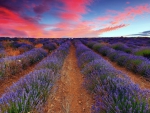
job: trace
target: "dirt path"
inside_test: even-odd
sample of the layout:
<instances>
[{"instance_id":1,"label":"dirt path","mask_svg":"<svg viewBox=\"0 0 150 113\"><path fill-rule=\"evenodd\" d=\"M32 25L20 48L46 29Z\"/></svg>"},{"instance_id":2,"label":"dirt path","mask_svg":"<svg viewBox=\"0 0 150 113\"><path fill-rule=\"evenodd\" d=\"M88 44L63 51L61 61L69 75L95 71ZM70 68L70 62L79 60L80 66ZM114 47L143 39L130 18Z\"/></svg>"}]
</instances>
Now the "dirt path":
<instances>
[{"instance_id":1,"label":"dirt path","mask_svg":"<svg viewBox=\"0 0 150 113\"><path fill-rule=\"evenodd\" d=\"M130 71L123 67L119 66L116 62L112 62L108 57L105 57L101 55L101 57L102 57L115 67L116 69L121 71L130 77L130 78L134 83L139 84L140 88L142 89L147 88L145 89L150 89L150 82L145 79L147 78L145 78L140 75L134 73Z\"/></svg>"},{"instance_id":2,"label":"dirt path","mask_svg":"<svg viewBox=\"0 0 150 113\"><path fill-rule=\"evenodd\" d=\"M77 60L75 54L75 48L72 46L71 46L69 55L67 57L62 68L61 75L60 79L56 82L56 85L52 88L52 92L48 100L47 107L46 105L45 111L48 113L91 113L92 98L83 87L82 85L84 76L80 73L80 70L77 65Z\"/></svg>"}]
</instances>

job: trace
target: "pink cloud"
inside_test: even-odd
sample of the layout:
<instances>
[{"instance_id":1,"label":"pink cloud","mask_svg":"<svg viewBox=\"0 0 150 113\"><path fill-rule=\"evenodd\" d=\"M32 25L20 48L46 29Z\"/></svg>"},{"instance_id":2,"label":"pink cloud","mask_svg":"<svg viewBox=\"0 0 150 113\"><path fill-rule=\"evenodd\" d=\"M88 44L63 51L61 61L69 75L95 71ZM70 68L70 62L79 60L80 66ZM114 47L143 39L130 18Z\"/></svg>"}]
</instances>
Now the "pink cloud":
<instances>
[{"instance_id":1,"label":"pink cloud","mask_svg":"<svg viewBox=\"0 0 150 113\"><path fill-rule=\"evenodd\" d=\"M82 18L81 15L75 13L65 12L61 12L58 14L58 18L59 17L64 20L67 20L78 21Z\"/></svg>"},{"instance_id":2,"label":"pink cloud","mask_svg":"<svg viewBox=\"0 0 150 113\"><path fill-rule=\"evenodd\" d=\"M105 21L110 20L111 16L109 15L105 16L99 17L96 19L100 21Z\"/></svg>"},{"instance_id":3,"label":"pink cloud","mask_svg":"<svg viewBox=\"0 0 150 113\"><path fill-rule=\"evenodd\" d=\"M0 29L4 29L6 30L1 31L0 34L1 35L7 34L11 36L22 36L39 37L49 37L54 38L66 36L71 37L84 37L97 36L105 32L107 32L113 30L114 30L125 27L125 25L121 25L110 27L106 27L99 30L94 30L95 26L95 22L91 21L79 21L73 24L74 23L69 23L63 22L56 24L52 25L51 27L55 28L54 29L47 31L44 30L44 28L50 27L47 25L48 26L40 24L33 22L33 20L23 18L18 14L14 12L4 8L0 8L0 17L3 17L1 18L0 19L0 26L4 26L2 27L4 28L0 27ZM97 21L98 22L101 20Z\"/></svg>"},{"instance_id":4,"label":"pink cloud","mask_svg":"<svg viewBox=\"0 0 150 113\"><path fill-rule=\"evenodd\" d=\"M63 2L64 6L63 8L62 6L62 9L68 11L78 13L84 14L87 13L88 10L86 6L89 5L91 5L89 4L93 1L91 0L60 0Z\"/></svg>"},{"instance_id":5,"label":"pink cloud","mask_svg":"<svg viewBox=\"0 0 150 113\"><path fill-rule=\"evenodd\" d=\"M34 23L32 18L29 19L28 17L28 19L20 16L19 14L5 8L1 7L0 8L0 28L1 30L5 29L5 32L7 34L6 32L9 32L7 33L12 35L10 36L18 36L22 34L25 34L29 36L40 37L44 36L43 35L43 30L41 30L47 26L40 24L39 24L35 22ZM0 35L3 35L2 31L1 33L0 31ZM18 32L18 33L15 32L19 31Z\"/></svg>"},{"instance_id":6,"label":"pink cloud","mask_svg":"<svg viewBox=\"0 0 150 113\"><path fill-rule=\"evenodd\" d=\"M58 17L62 18L61 19L73 21L81 19L83 13L84 14L85 14L90 11L89 10L87 7L88 4L89 6L92 1L93 0L61 0L61 1L63 5L60 7L59 8L64 12L59 12L58 15Z\"/></svg>"},{"instance_id":7,"label":"pink cloud","mask_svg":"<svg viewBox=\"0 0 150 113\"><path fill-rule=\"evenodd\" d=\"M112 26L101 29L96 31L97 34L101 34L107 32L115 30L128 26L129 25L123 24L120 25Z\"/></svg>"},{"instance_id":8,"label":"pink cloud","mask_svg":"<svg viewBox=\"0 0 150 113\"><path fill-rule=\"evenodd\" d=\"M137 15L141 15L145 13L150 13L150 6L147 4L143 5L142 5L134 7L130 7L126 8L123 12L119 12L117 15L112 18L111 23L112 24L117 24L122 22L125 21L134 19Z\"/></svg>"},{"instance_id":9,"label":"pink cloud","mask_svg":"<svg viewBox=\"0 0 150 113\"><path fill-rule=\"evenodd\" d=\"M55 38L67 36L68 37L94 37L110 31L117 30L128 26L128 24L125 24L125 21L133 19L138 15L142 15L145 13L150 13L150 9L149 5L142 5L134 7L129 7L125 9L125 10L121 12L112 10L108 10L107 13L110 13L105 16L100 16L89 21L83 21L81 16L89 11L87 7L88 4L89 6L92 1L90 0L61 0L64 4L59 8L63 10L61 12L57 12L57 16L61 18L62 19L59 23L51 25L47 25L39 24L37 19L25 17L21 16L20 14L15 12L11 10L9 10L3 7L0 7L0 35L3 35L8 34L12 36L19 36L23 35L33 37L48 37ZM49 28L52 30L45 30L45 28ZM42 14L45 10L44 8L43 10ZM40 7L43 8L43 7L44 6ZM66 21L61 21L64 20Z\"/></svg>"},{"instance_id":10,"label":"pink cloud","mask_svg":"<svg viewBox=\"0 0 150 113\"><path fill-rule=\"evenodd\" d=\"M74 27L74 24L73 24L66 22L61 22L59 23L54 25L54 27L64 29L69 29Z\"/></svg>"},{"instance_id":11,"label":"pink cloud","mask_svg":"<svg viewBox=\"0 0 150 113\"><path fill-rule=\"evenodd\" d=\"M65 32L65 29L63 32L60 33L63 34L64 37L66 32L67 37L68 36L73 37L92 36L97 36L106 32L107 32L120 29L128 26L130 24L124 24L124 21L130 20L135 18L137 15L141 15L145 13L150 13L150 12L149 8L150 9L148 5L142 5L134 7L129 7L125 9L125 10L121 12L117 11L113 11L109 10L110 14L108 15L100 17L98 17L88 22L89 21L83 22L79 22L75 25L74 26L72 29L67 29L70 27L68 27ZM103 23L105 24L101 23L105 21L110 21L109 23L105 23ZM98 30L94 30L95 28L100 29ZM112 12L113 15L111 15Z\"/></svg>"},{"instance_id":12,"label":"pink cloud","mask_svg":"<svg viewBox=\"0 0 150 113\"><path fill-rule=\"evenodd\" d=\"M74 26L70 29L69 29L70 27L69 26L71 25L67 24L61 24L57 25L58 28L62 28L63 30L64 31L59 30L61 31L56 30L54 31L49 31L48 34L50 34L52 38L53 37L61 37L63 36L72 37L76 38L74 37L97 37L97 36L106 32L107 32L119 29L128 26L124 24L114 26L104 27L103 28L98 30L94 30L95 26L94 24L93 26L93 22L89 21L81 21L83 22L79 22L76 24L71 26ZM64 26L68 28L64 29Z\"/></svg>"}]
</instances>

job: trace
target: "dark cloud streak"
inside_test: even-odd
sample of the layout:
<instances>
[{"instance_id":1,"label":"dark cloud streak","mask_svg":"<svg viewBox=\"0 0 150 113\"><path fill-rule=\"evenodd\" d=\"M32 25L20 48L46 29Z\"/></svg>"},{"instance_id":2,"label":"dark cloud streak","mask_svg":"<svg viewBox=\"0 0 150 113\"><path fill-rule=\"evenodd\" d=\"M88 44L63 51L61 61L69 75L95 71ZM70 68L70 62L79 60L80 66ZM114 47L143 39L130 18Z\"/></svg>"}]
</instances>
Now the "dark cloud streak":
<instances>
[{"instance_id":1,"label":"dark cloud streak","mask_svg":"<svg viewBox=\"0 0 150 113\"><path fill-rule=\"evenodd\" d=\"M140 33L136 34L128 35L129 36L150 36L150 30L146 31L144 31Z\"/></svg>"},{"instance_id":2,"label":"dark cloud streak","mask_svg":"<svg viewBox=\"0 0 150 113\"><path fill-rule=\"evenodd\" d=\"M0 7L3 7L8 9L14 11L18 12L23 10L24 3L25 2L20 0L21 2L16 1L15 3L13 0L12 1L8 0L0 0Z\"/></svg>"},{"instance_id":3,"label":"dark cloud streak","mask_svg":"<svg viewBox=\"0 0 150 113\"><path fill-rule=\"evenodd\" d=\"M46 12L49 12L53 5L59 1L60 0L41 0L38 5L36 3L36 5L33 9L36 14L42 14Z\"/></svg>"}]
</instances>

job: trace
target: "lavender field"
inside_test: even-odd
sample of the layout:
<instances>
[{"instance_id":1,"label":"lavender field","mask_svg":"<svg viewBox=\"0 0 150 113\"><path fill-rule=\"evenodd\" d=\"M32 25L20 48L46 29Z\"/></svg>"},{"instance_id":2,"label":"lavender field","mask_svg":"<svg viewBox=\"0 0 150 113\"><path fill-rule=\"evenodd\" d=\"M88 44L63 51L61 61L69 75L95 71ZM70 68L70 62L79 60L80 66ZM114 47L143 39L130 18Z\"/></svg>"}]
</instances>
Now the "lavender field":
<instances>
[{"instance_id":1,"label":"lavender field","mask_svg":"<svg viewBox=\"0 0 150 113\"><path fill-rule=\"evenodd\" d=\"M0 38L0 113L150 113L150 38L117 38L60 38L38 38L40 39L32 38Z\"/></svg>"}]
</instances>

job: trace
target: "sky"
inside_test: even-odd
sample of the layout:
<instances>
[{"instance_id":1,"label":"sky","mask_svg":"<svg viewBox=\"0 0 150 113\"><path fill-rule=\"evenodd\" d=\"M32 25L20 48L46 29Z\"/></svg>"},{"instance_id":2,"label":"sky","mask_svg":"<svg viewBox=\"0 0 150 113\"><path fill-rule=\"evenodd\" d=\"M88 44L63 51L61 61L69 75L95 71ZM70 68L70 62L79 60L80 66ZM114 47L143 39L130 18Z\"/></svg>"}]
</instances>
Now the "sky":
<instances>
[{"instance_id":1,"label":"sky","mask_svg":"<svg viewBox=\"0 0 150 113\"><path fill-rule=\"evenodd\" d=\"M150 36L150 0L0 0L0 37L20 37L43 38L70 38L70 37L74 38L97 37L115 37L126 36L131 37L131 36L135 37L142 36Z\"/></svg>"}]
</instances>

